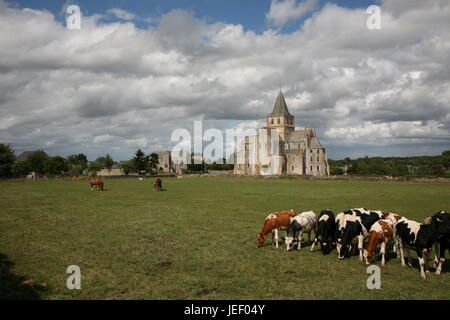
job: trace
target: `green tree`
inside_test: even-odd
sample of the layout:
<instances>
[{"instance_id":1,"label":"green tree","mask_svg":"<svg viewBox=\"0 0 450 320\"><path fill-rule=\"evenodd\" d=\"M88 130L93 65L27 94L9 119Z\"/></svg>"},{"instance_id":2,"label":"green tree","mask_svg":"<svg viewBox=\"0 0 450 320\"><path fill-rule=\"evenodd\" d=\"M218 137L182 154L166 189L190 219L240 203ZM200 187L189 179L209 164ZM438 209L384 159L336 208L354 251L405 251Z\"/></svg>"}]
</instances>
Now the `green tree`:
<instances>
[{"instance_id":1,"label":"green tree","mask_svg":"<svg viewBox=\"0 0 450 320\"><path fill-rule=\"evenodd\" d=\"M59 175L63 175L67 173L69 170L69 164L68 160L60 156L57 156L53 157L49 157L45 163L45 173L52 177Z\"/></svg>"},{"instance_id":2,"label":"green tree","mask_svg":"<svg viewBox=\"0 0 450 320\"><path fill-rule=\"evenodd\" d=\"M112 158L109 154L106 154L105 156L97 158L96 163L97 161L100 165L101 163L102 168L106 168L109 172L111 170L113 165L114 165L114 162Z\"/></svg>"},{"instance_id":3,"label":"green tree","mask_svg":"<svg viewBox=\"0 0 450 320\"><path fill-rule=\"evenodd\" d=\"M127 175L132 172L135 171L135 168L133 164L133 161L129 160L131 161L129 161L122 163L119 165L120 167L124 172Z\"/></svg>"},{"instance_id":4,"label":"green tree","mask_svg":"<svg viewBox=\"0 0 450 320\"><path fill-rule=\"evenodd\" d=\"M342 168L338 167L333 168L331 171L330 169L330 174L333 175L343 175L344 172Z\"/></svg>"},{"instance_id":5,"label":"green tree","mask_svg":"<svg viewBox=\"0 0 450 320\"><path fill-rule=\"evenodd\" d=\"M44 151L40 150L38 150L32 154L28 157L27 162L30 168L31 172L34 172L38 174L44 174L45 172L45 164L49 157Z\"/></svg>"},{"instance_id":6,"label":"green tree","mask_svg":"<svg viewBox=\"0 0 450 320\"><path fill-rule=\"evenodd\" d=\"M148 157L148 172L149 170L150 174L153 174L153 170L155 170L157 173L158 171L159 158L158 154L154 153L151 153Z\"/></svg>"},{"instance_id":7,"label":"green tree","mask_svg":"<svg viewBox=\"0 0 450 320\"><path fill-rule=\"evenodd\" d=\"M99 171L104 167L99 162L95 161L89 163L87 169L89 173L90 176L96 176L98 171Z\"/></svg>"},{"instance_id":8,"label":"green tree","mask_svg":"<svg viewBox=\"0 0 450 320\"><path fill-rule=\"evenodd\" d=\"M14 151L10 145L6 144L0 143L0 178L7 178L12 176L13 174L13 170L12 170L15 160L15 158Z\"/></svg>"},{"instance_id":9,"label":"green tree","mask_svg":"<svg viewBox=\"0 0 450 320\"><path fill-rule=\"evenodd\" d=\"M16 177L24 177L30 173L31 171L31 169L27 161L17 161L13 164L12 169L12 174Z\"/></svg>"},{"instance_id":10,"label":"green tree","mask_svg":"<svg viewBox=\"0 0 450 320\"><path fill-rule=\"evenodd\" d=\"M447 170L450 169L450 150L447 150L442 153L442 163L443 165Z\"/></svg>"},{"instance_id":11,"label":"green tree","mask_svg":"<svg viewBox=\"0 0 450 320\"><path fill-rule=\"evenodd\" d=\"M87 157L85 154L81 153L79 154L73 154L68 156L67 158L69 162L72 166L80 166L82 170L85 170L87 168L88 162Z\"/></svg>"},{"instance_id":12,"label":"green tree","mask_svg":"<svg viewBox=\"0 0 450 320\"><path fill-rule=\"evenodd\" d=\"M391 171L391 175L394 176L405 176L409 174L409 171L407 165L403 162L401 162L397 161L393 163Z\"/></svg>"},{"instance_id":13,"label":"green tree","mask_svg":"<svg viewBox=\"0 0 450 320\"><path fill-rule=\"evenodd\" d=\"M146 171L147 163L148 159L145 154L141 149L138 149L135 154L135 155L131 161L135 171L136 172L139 174L140 174L144 171Z\"/></svg>"}]
</instances>

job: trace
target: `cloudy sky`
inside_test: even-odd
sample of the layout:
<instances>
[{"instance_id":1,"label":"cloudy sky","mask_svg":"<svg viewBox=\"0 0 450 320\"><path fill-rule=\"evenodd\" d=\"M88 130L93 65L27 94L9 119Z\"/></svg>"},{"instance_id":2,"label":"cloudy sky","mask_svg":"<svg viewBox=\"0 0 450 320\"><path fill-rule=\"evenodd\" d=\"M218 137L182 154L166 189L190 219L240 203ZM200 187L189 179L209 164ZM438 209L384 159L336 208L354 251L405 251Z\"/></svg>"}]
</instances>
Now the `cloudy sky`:
<instances>
[{"instance_id":1,"label":"cloudy sky","mask_svg":"<svg viewBox=\"0 0 450 320\"><path fill-rule=\"evenodd\" d=\"M365 156L437 155L450 147L450 2L446 0L325 1L315 0L217 0L133 1L114 0L94 1L0 1L0 142L10 143L16 151L43 149L52 156L84 152L92 160L109 152L115 160L128 160L139 147L146 152L169 149L176 143L169 140L175 128L193 129L193 120L204 120L204 128L258 128L264 124L264 117L271 112L280 86L298 128L315 128L331 159ZM78 4L82 13L80 30L67 30L65 12L69 4ZM369 16L365 9L374 3L381 8L381 30L369 30L365 24Z\"/></svg>"}]
</instances>

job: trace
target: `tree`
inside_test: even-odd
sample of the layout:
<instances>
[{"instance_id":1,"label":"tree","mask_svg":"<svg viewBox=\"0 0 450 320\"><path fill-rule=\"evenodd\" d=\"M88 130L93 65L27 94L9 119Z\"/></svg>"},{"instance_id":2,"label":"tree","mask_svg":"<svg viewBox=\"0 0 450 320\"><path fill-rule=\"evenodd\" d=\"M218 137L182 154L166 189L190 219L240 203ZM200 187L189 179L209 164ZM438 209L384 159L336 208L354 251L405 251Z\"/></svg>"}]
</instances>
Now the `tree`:
<instances>
[{"instance_id":1,"label":"tree","mask_svg":"<svg viewBox=\"0 0 450 320\"><path fill-rule=\"evenodd\" d=\"M333 168L331 171L330 169L330 174L333 175L343 175L344 172L342 168L338 167Z\"/></svg>"},{"instance_id":2,"label":"tree","mask_svg":"<svg viewBox=\"0 0 450 320\"><path fill-rule=\"evenodd\" d=\"M0 178L4 178L11 177L13 174L12 168L15 161L15 158L14 151L10 145L6 144L0 143Z\"/></svg>"},{"instance_id":3,"label":"tree","mask_svg":"<svg viewBox=\"0 0 450 320\"><path fill-rule=\"evenodd\" d=\"M68 156L67 158L70 164L74 166L80 166L82 169L83 170L87 168L88 162L87 157L85 154L81 153L79 154L73 154Z\"/></svg>"},{"instance_id":4,"label":"tree","mask_svg":"<svg viewBox=\"0 0 450 320\"><path fill-rule=\"evenodd\" d=\"M60 156L57 156L53 157L49 157L45 163L45 173L52 177L56 176L57 175L63 175L68 172L69 168L69 164L68 160Z\"/></svg>"},{"instance_id":5,"label":"tree","mask_svg":"<svg viewBox=\"0 0 450 320\"><path fill-rule=\"evenodd\" d=\"M146 157L144 152L140 149L138 149L135 154L135 155L131 161L135 171L136 172L139 174L146 170L147 164L147 157Z\"/></svg>"},{"instance_id":6,"label":"tree","mask_svg":"<svg viewBox=\"0 0 450 320\"><path fill-rule=\"evenodd\" d=\"M44 151L40 150L38 150L32 154L28 157L27 162L30 168L30 171L39 174L44 174L45 172L45 164L49 157Z\"/></svg>"},{"instance_id":7,"label":"tree","mask_svg":"<svg viewBox=\"0 0 450 320\"><path fill-rule=\"evenodd\" d=\"M97 158L96 162L97 162L103 167L101 168L106 168L109 172L114 164L114 162L112 158L109 154L106 154L105 156Z\"/></svg>"},{"instance_id":8,"label":"tree","mask_svg":"<svg viewBox=\"0 0 450 320\"><path fill-rule=\"evenodd\" d=\"M450 169L450 150L447 150L442 153L442 162L443 166L447 169Z\"/></svg>"},{"instance_id":9,"label":"tree","mask_svg":"<svg viewBox=\"0 0 450 320\"><path fill-rule=\"evenodd\" d=\"M14 177L24 177L28 175L31 171L29 164L25 161L17 161L13 164L12 169L12 173Z\"/></svg>"},{"instance_id":10,"label":"tree","mask_svg":"<svg viewBox=\"0 0 450 320\"><path fill-rule=\"evenodd\" d=\"M155 169L157 173L158 171L159 158L158 154L154 153L151 153L148 157L148 167L150 174L152 174L154 169Z\"/></svg>"},{"instance_id":11,"label":"tree","mask_svg":"<svg viewBox=\"0 0 450 320\"><path fill-rule=\"evenodd\" d=\"M405 163L396 161L395 163L394 161L391 171L391 175L394 176L404 176L408 175L409 171L407 166Z\"/></svg>"},{"instance_id":12,"label":"tree","mask_svg":"<svg viewBox=\"0 0 450 320\"><path fill-rule=\"evenodd\" d=\"M120 164L120 167L124 172L127 175L135 170L132 159L129 161L125 162Z\"/></svg>"},{"instance_id":13,"label":"tree","mask_svg":"<svg viewBox=\"0 0 450 320\"><path fill-rule=\"evenodd\" d=\"M87 169L91 177L92 176L96 176L98 171L99 171L104 167L99 162L95 161L89 163Z\"/></svg>"}]
</instances>

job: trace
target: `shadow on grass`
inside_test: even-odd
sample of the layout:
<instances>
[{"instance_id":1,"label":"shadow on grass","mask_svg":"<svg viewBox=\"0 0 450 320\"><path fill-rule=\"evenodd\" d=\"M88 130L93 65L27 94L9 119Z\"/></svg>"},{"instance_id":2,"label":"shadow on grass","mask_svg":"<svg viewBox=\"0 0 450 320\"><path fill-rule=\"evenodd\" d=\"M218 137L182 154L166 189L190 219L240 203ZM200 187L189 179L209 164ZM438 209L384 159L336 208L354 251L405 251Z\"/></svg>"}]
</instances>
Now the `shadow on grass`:
<instances>
[{"instance_id":1,"label":"shadow on grass","mask_svg":"<svg viewBox=\"0 0 450 320\"><path fill-rule=\"evenodd\" d=\"M44 287L34 284L33 281L12 272L11 269L14 265L14 263L8 260L7 256L0 253L0 300L37 300L41 299L40 292L44 290Z\"/></svg>"}]
</instances>

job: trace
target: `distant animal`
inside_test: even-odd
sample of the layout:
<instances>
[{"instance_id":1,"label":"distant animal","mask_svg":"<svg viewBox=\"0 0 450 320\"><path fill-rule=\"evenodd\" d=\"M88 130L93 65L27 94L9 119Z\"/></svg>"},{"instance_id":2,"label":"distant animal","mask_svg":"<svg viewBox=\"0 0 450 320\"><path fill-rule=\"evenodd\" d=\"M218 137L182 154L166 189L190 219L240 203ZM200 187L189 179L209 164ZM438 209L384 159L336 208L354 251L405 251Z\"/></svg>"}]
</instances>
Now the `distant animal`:
<instances>
[{"instance_id":1,"label":"distant animal","mask_svg":"<svg viewBox=\"0 0 450 320\"><path fill-rule=\"evenodd\" d=\"M95 190L94 189L94 186L97 186L98 190L104 191L104 185L101 179L97 178L92 178L90 179L90 183L91 191Z\"/></svg>"},{"instance_id":2,"label":"distant animal","mask_svg":"<svg viewBox=\"0 0 450 320\"><path fill-rule=\"evenodd\" d=\"M442 271L442 266L445 261L445 250L450 251L450 214L444 211L440 211L431 217L431 224L436 225L437 229L438 236L439 252L439 260L435 259L436 274L440 275ZM435 252L437 252L437 247L435 247Z\"/></svg>"},{"instance_id":3,"label":"distant animal","mask_svg":"<svg viewBox=\"0 0 450 320\"><path fill-rule=\"evenodd\" d=\"M358 242L359 256L361 263L363 260L363 246L364 238L368 236L371 226L377 221L383 218L382 211L374 211L354 209L349 210L353 214L345 216L344 223L340 227L339 234L340 238L337 238L337 243L339 259L344 259L345 256L350 253L351 244L355 238Z\"/></svg>"},{"instance_id":4,"label":"distant animal","mask_svg":"<svg viewBox=\"0 0 450 320\"><path fill-rule=\"evenodd\" d=\"M373 258L375 250L381 244L380 252L382 259L382 266L386 265L385 264L385 259L387 248L387 243L391 240L393 240L394 232L393 222L389 219L382 219L375 222L371 227L369 232L368 241L367 247L363 251L363 255L367 264L371 264L373 262Z\"/></svg>"},{"instance_id":5,"label":"distant animal","mask_svg":"<svg viewBox=\"0 0 450 320\"><path fill-rule=\"evenodd\" d=\"M290 218L295 216L297 214L293 209L289 211L285 211L277 212L273 213L266 217L262 230L257 236L257 248L262 246L264 243L268 234L272 232L272 241L278 249L278 230L286 230L290 222Z\"/></svg>"},{"instance_id":6,"label":"distant animal","mask_svg":"<svg viewBox=\"0 0 450 320\"><path fill-rule=\"evenodd\" d=\"M429 254L433 245L438 241L438 235L439 237L438 229L439 227L437 223L423 224L403 217L398 222L395 228L396 235L400 238L399 245L399 249L402 266L405 266L404 252L403 249L407 250L406 251L409 266L412 266L411 262L411 258L409 250L410 247L415 249L419 260L421 277L426 280L426 272L428 272L428 264Z\"/></svg>"},{"instance_id":7,"label":"distant animal","mask_svg":"<svg viewBox=\"0 0 450 320\"><path fill-rule=\"evenodd\" d=\"M303 232L308 234L308 243L310 243L311 232L314 231L316 234L316 215L313 211L304 212L299 214L292 218L290 218L290 222L288 226L287 235L285 241L288 251L291 245L295 239L298 243L297 250L300 250L301 246L301 241ZM311 247L311 251L313 251L314 246L316 242L314 242Z\"/></svg>"},{"instance_id":8,"label":"distant animal","mask_svg":"<svg viewBox=\"0 0 450 320\"><path fill-rule=\"evenodd\" d=\"M333 212L327 209L321 211L317 220L317 230L315 239L313 243L320 242L322 254L328 254L332 250L332 246L335 241L335 218Z\"/></svg>"},{"instance_id":9,"label":"distant animal","mask_svg":"<svg viewBox=\"0 0 450 320\"><path fill-rule=\"evenodd\" d=\"M156 180L152 182L152 184L154 191L162 191L162 180L159 178L156 179Z\"/></svg>"}]
</instances>

